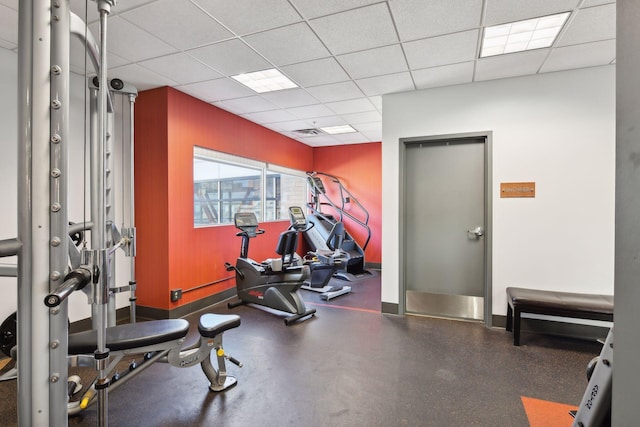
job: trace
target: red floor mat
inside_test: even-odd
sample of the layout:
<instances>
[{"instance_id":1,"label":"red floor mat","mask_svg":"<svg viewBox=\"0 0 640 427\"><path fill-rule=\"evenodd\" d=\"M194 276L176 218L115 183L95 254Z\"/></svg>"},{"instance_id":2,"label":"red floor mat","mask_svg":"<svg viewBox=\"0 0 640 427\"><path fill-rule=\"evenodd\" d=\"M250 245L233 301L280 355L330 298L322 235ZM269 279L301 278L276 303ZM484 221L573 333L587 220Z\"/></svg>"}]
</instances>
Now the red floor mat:
<instances>
[{"instance_id":1,"label":"red floor mat","mask_svg":"<svg viewBox=\"0 0 640 427\"><path fill-rule=\"evenodd\" d=\"M564 404L521 396L522 402L531 427L571 427L573 419L569 413L570 410L577 410L576 406Z\"/></svg>"}]
</instances>

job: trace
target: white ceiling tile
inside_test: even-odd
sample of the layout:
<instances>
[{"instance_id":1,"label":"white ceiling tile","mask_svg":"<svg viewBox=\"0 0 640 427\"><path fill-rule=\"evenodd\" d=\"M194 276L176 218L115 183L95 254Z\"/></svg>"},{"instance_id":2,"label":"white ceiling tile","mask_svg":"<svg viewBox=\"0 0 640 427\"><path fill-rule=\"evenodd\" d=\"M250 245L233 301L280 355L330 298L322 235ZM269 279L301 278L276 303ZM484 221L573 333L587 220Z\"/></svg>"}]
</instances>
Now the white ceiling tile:
<instances>
[{"instance_id":1,"label":"white ceiling tile","mask_svg":"<svg viewBox=\"0 0 640 427\"><path fill-rule=\"evenodd\" d=\"M329 116L327 117L319 117L312 120L312 124L314 128L321 128L325 127L343 125L347 124L343 118L339 116Z\"/></svg>"},{"instance_id":2,"label":"white ceiling tile","mask_svg":"<svg viewBox=\"0 0 640 427\"><path fill-rule=\"evenodd\" d=\"M250 96L241 98L229 99L215 103L215 104L228 111L231 111L237 114L242 114L262 112L278 108L273 104L260 96L255 96Z\"/></svg>"},{"instance_id":3,"label":"white ceiling tile","mask_svg":"<svg viewBox=\"0 0 640 427\"><path fill-rule=\"evenodd\" d=\"M372 96L398 92L410 91L415 89L410 73L406 72L404 73L400 73L357 80L356 83L367 96Z\"/></svg>"},{"instance_id":4,"label":"white ceiling tile","mask_svg":"<svg viewBox=\"0 0 640 427\"><path fill-rule=\"evenodd\" d=\"M85 74L85 65L86 67L86 74L96 74L96 70L88 55L86 55L85 45L76 37L72 37L70 43L70 66L73 71L81 74ZM109 51L107 53L107 60L108 68L112 68L126 65L131 63L131 61L125 59Z\"/></svg>"},{"instance_id":5,"label":"white ceiling tile","mask_svg":"<svg viewBox=\"0 0 640 427\"><path fill-rule=\"evenodd\" d=\"M397 44L379 48L371 49L338 56L337 59L344 68L349 74L351 78L356 79L376 76L380 75L396 73L408 70L406 61L401 45Z\"/></svg>"},{"instance_id":6,"label":"white ceiling tile","mask_svg":"<svg viewBox=\"0 0 640 427\"><path fill-rule=\"evenodd\" d=\"M255 95L255 92L231 79L225 78L179 86L176 88L179 90L207 102L221 101L222 100L250 96Z\"/></svg>"},{"instance_id":7,"label":"white ceiling tile","mask_svg":"<svg viewBox=\"0 0 640 427\"><path fill-rule=\"evenodd\" d=\"M139 91L146 90L162 86L173 86L177 83L138 65L134 64L130 64L121 67L117 67L109 69L109 78L118 78L136 87Z\"/></svg>"},{"instance_id":8,"label":"white ceiling tile","mask_svg":"<svg viewBox=\"0 0 640 427\"><path fill-rule=\"evenodd\" d=\"M310 21L311 25L333 54L339 54L378 47L398 42L395 28L385 2L374 5L315 19Z\"/></svg>"},{"instance_id":9,"label":"white ceiling tile","mask_svg":"<svg viewBox=\"0 0 640 427\"><path fill-rule=\"evenodd\" d=\"M279 130L279 131L290 132L297 130L303 129L307 129L312 128L312 124L310 122L302 120L295 120L291 121L273 123L269 124L268 127Z\"/></svg>"},{"instance_id":10,"label":"white ceiling tile","mask_svg":"<svg viewBox=\"0 0 640 427\"><path fill-rule=\"evenodd\" d=\"M483 0L394 0L389 2L390 7L402 41L418 39L467 30L480 27Z\"/></svg>"},{"instance_id":11,"label":"white ceiling tile","mask_svg":"<svg viewBox=\"0 0 640 427\"><path fill-rule=\"evenodd\" d=\"M476 64L475 81L479 81L496 79L513 77L531 74L535 74L542 64L549 52L549 49L539 49L530 51L497 56L479 59Z\"/></svg>"},{"instance_id":12,"label":"white ceiling tile","mask_svg":"<svg viewBox=\"0 0 640 427\"><path fill-rule=\"evenodd\" d=\"M356 132L355 133L337 134L332 136L337 140L345 144L359 143L370 142L368 137L365 136L360 133Z\"/></svg>"},{"instance_id":13,"label":"white ceiling tile","mask_svg":"<svg viewBox=\"0 0 640 427\"><path fill-rule=\"evenodd\" d=\"M404 43L403 45L408 62L411 69L415 69L428 68L443 65L471 61L476 58L479 30L469 31Z\"/></svg>"},{"instance_id":14,"label":"white ceiling tile","mask_svg":"<svg viewBox=\"0 0 640 427\"><path fill-rule=\"evenodd\" d=\"M320 101L323 102L330 102L358 98L363 96L362 91L358 88L356 84L350 81L343 82L307 88L308 92Z\"/></svg>"},{"instance_id":15,"label":"white ceiling tile","mask_svg":"<svg viewBox=\"0 0 640 427\"><path fill-rule=\"evenodd\" d=\"M154 70L159 74L163 75L181 85L224 77L219 73L204 65L190 56L183 53L168 55L169 56L160 57L145 61L139 62L140 65L150 70Z\"/></svg>"},{"instance_id":16,"label":"white ceiling tile","mask_svg":"<svg viewBox=\"0 0 640 427\"><path fill-rule=\"evenodd\" d=\"M467 83L473 82L474 62L469 62L417 70L412 71L413 78L416 85L417 89L421 89Z\"/></svg>"},{"instance_id":17,"label":"white ceiling tile","mask_svg":"<svg viewBox=\"0 0 640 427\"><path fill-rule=\"evenodd\" d=\"M361 112L367 111L371 111L375 110L374 105L370 102L368 98L361 98L359 99L349 100L327 103L326 105L337 114L345 114Z\"/></svg>"},{"instance_id":18,"label":"white ceiling tile","mask_svg":"<svg viewBox=\"0 0 640 427\"><path fill-rule=\"evenodd\" d=\"M291 6L287 0L192 0L201 7L238 35L243 35L290 24L301 20L300 16Z\"/></svg>"},{"instance_id":19,"label":"white ceiling tile","mask_svg":"<svg viewBox=\"0 0 640 427\"><path fill-rule=\"evenodd\" d=\"M84 21L90 23L97 21L99 18L99 14L96 2L84 0L70 0L70 9ZM129 0L125 1L118 1L115 7L111 7L110 17L123 13L128 10L141 6L145 4L151 3L156 0Z\"/></svg>"},{"instance_id":20,"label":"white ceiling tile","mask_svg":"<svg viewBox=\"0 0 640 427\"><path fill-rule=\"evenodd\" d=\"M607 40L596 42L557 48L553 49L541 69L540 72L547 72L610 64L616 55L616 40Z\"/></svg>"},{"instance_id":21,"label":"white ceiling tile","mask_svg":"<svg viewBox=\"0 0 640 427\"><path fill-rule=\"evenodd\" d=\"M616 3L616 0L584 0L584 1L581 6L583 8L589 7L606 4L612 3Z\"/></svg>"},{"instance_id":22,"label":"white ceiling tile","mask_svg":"<svg viewBox=\"0 0 640 427\"><path fill-rule=\"evenodd\" d=\"M578 10L570 25L558 41L557 46L564 46L603 40L614 39L616 36L616 4L608 4L610 5L601 6Z\"/></svg>"},{"instance_id":23,"label":"white ceiling tile","mask_svg":"<svg viewBox=\"0 0 640 427\"><path fill-rule=\"evenodd\" d=\"M346 81L349 77L333 57L321 59L288 66L280 67L281 71L287 75L301 86L316 86Z\"/></svg>"},{"instance_id":24,"label":"white ceiling tile","mask_svg":"<svg viewBox=\"0 0 640 427\"><path fill-rule=\"evenodd\" d=\"M270 61L279 66L317 59L327 57L330 53L310 28L306 22L299 23L263 32L244 37L244 40L248 43L261 54Z\"/></svg>"},{"instance_id":25,"label":"white ceiling tile","mask_svg":"<svg viewBox=\"0 0 640 427\"><path fill-rule=\"evenodd\" d=\"M312 119L320 117L334 116L332 115L336 114L328 108L322 104L318 104L314 105L288 108L286 111L299 119Z\"/></svg>"},{"instance_id":26,"label":"white ceiling tile","mask_svg":"<svg viewBox=\"0 0 640 427\"><path fill-rule=\"evenodd\" d=\"M342 143L330 135L319 135L308 137L302 137L298 135L293 134L289 134L289 136L307 145L314 147L327 146L339 145Z\"/></svg>"},{"instance_id":27,"label":"white ceiling tile","mask_svg":"<svg viewBox=\"0 0 640 427\"><path fill-rule=\"evenodd\" d=\"M153 3L125 12L119 16L140 27L169 44L180 49L187 49L219 41L233 37L233 34L195 5L187 0L160 0Z\"/></svg>"},{"instance_id":28,"label":"white ceiling tile","mask_svg":"<svg viewBox=\"0 0 640 427\"><path fill-rule=\"evenodd\" d=\"M115 15L108 20L107 35L107 51L116 53L120 56L130 61L139 61L176 52L177 50L163 41L125 20ZM99 27L97 23L88 25L96 40L99 33Z\"/></svg>"},{"instance_id":29,"label":"white ceiling tile","mask_svg":"<svg viewBox=\"0 0 640 427\"><path fill-rule=\"evenodd\" d=\"M382 132L382 124L379 120L378 122L364 123L359 124L354 127L362 134L368 137L373 141L373 140L377 141L381 140Z\"/></svg>"},{"instance_id":30,"label":"white ceiling tile","mask_svg":"<svg viewBox=\"0 0 640 427\"><path fill-rule=\"evenodd\" d=\"M302 89L286 89L288 90L283 90L265 93L262 96L282 108L288 108L309 105L313 105L318 103L318 101L304 90Z\"/></svg>"},{"instance_id":31,"label":"white ceiling tile","mask_svg":"<svg viewBox=\"0 0 640 427\"><path fill-rule=\"evenodd\" d=\"M487 0L484 25L488 26L549 15L573 10L578 4L580 0L537 0L533 1L529 0Z\"/></svg>"},{"instance_id":32,"label":"white ceiling tile","mask_svg":"<svg viewBox=\"0 0 640 427\"><path fill-rule=\"evenodd\" d=\"M199 48L188 51L188 54L199 60L225 75L229 76L234 75L272 68L271 64L265 60L251 49L239 39L230 40Z\"/></svg>"},{"instance_id":33,"label":"white ceiling tile","mask_svg":"<svg viewBox=\"0 0 640 427\"><path fill-rule=\"evenodd\" d=\"M85 0L70 0L70 7L71 11L81 18L83 22L90 23L99 20L99 14L97 8L97 3L89 2ZM112 8L113 13L115 14L117 9L122 13L122 9L118 3L117 8Z\"/></svg>"},{"instance_id":34,"label":"white ceiling tile","mask_svg":"<svg viewBox=\"0 0 640 427\"><path fill-rule=\"evenodd\" d=\"M1 48L9 50L17 50L17 46L18 47L16 43L8 42L4 40L0 39L0 48Z\"/></svg>"},{"instance_id":35,"label":"white ceiling tile","mask_svg":"<svg viewBox=\"0 0 640 427\"><path fill-rule=\"evenodd\" d=\"M0 5L3 5L8 7L12 9L17 11L19 6L19 1L17 0L0 0Z\"/></svg>"},{"instance_id":36,"label":"white ceiling tile","mask_svg":"<svg viewBox=\"0 0 640 427\"><path fill-rule=\"evenodd\" d=\"M382 96L373 96L369 97L370 102L380 111L382 111Z\"/></svg>"},{"instance_id":37,"label":"white ceiling tile","mask_svg":"<svg viewBox=\"0 0 640 427\"><path fill-rule=\"evenodd\" d=\"M316 0L293 0L291 1L304 17L309 19L345 11L347 10L380 2L380 0L324 0L320 1Z\"/></svg>"},{"instance_id":38,"label":"white ceiling tile","mask_svg":"<svg viewBox=\"0 0 640 427\"><path fill-rule=\"evenodd\" d=\"M382 117L378 111L369 111L367 112L363 112L346 114L342 114L341 117L350 124L355 125L365 123L380 122Z\"/></svg>"},{"instance_id":39,"label":"white ceiling tile","mask_svg":"<svg viewBox=\"0 0 640 427\"><path fill-rule=\"evenodd\" d=\"M18 11L3 5L0 5L0 39L11 45L18 45Z\"/></svg>"},{"instance_id":40,"label":"white ceiling tile","mask_svg":"<svg viewBox=\"0 0 640 427\"><path fill-rule=\"evenodd\" d=\"M245 114L242 116L254 122L262 124L281 122L296 120L294 116L284 110L274 110L270 111L267 111Z\"/></svg>"}]
</instances>

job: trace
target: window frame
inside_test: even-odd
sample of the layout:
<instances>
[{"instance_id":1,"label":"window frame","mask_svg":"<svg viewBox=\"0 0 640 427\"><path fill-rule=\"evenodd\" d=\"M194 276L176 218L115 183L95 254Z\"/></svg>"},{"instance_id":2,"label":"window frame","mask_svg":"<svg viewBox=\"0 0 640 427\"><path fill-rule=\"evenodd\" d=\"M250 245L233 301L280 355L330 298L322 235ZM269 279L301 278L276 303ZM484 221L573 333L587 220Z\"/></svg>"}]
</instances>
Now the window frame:
<instances>
[{"instance_id":1,"label":"window frame","mask_svg":"<svg viewBox=\"0 0 640 427\"><path fill-rule=\"evenodd\" d=\"M273 174L284 175L295 178L301 179L304 183L304 196L303 194L300 201L305 207L307 202L309 192L306 172L299 170L226 153L214 150L206 147L194 146L192 161L193 171L192 175L193 210L193 228L201 228L223 226L233 224L232 222L220 222L224 218L220 211L218 214L217 223L204 223L200 224L196 223L196 185L204 180L197 181L195 176L196 172L195 164L196 160L207 161L224 165L256 170L260 183L259 216L256 212L259 222L270 222L285 221L287 218L282 218L266 219L276 216L278 197L276 193L272 198L267 198L268 191L267 186L269 182L269 176ZM218 204L223 203L220 185L224 179L217 177L218 187ZM275 202L273 215L268 215L268 202ZM280 186L280 201L282 201L283 190ZM282 185L282 179L279 184Z\"/></svg>"}]
</instances>

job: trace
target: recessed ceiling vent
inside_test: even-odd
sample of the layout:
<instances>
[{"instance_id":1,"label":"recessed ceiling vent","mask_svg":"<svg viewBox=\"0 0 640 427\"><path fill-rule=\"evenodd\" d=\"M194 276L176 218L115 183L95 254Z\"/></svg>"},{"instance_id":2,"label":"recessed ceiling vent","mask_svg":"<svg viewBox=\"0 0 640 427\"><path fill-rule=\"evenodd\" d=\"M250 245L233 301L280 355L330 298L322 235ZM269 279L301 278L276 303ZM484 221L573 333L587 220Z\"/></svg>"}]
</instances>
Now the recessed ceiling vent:
<instances>
[{"instance_id":1,"label":"recessed ceiling vent","mask_svg":"<svg viewBox=\"0 0 640 427\"><path fill-rule=\"evenodd\" d=\"M295 130L292 132L306 136L310 136L319 135L323 133L321 130L314 128L311 128L307 129L303 129Z\"/></svg>"}]
</instances>

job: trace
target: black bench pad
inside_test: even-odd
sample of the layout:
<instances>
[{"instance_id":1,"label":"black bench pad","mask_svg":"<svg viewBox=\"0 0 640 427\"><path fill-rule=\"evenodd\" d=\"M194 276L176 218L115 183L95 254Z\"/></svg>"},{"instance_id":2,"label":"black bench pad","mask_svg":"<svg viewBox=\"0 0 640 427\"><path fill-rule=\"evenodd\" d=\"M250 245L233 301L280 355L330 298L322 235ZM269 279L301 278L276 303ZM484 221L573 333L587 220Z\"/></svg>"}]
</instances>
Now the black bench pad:
<instances>
[{"instance_id":1,"label":"black bench pad","mask_svg":"<svg viewBox=\"0 0 640 427\"><path fill-rule=\"evenodd\" d=\"M239 326L241 321L238 315L231 314L225 315L209 313L201 315L198 327L200 335L208 338L212 338L225 331Z\"/></svg>"},{"instance_id":2,"label":"black bench pad","mask_svg":"<svg viewBox=\"0 0 640 427\"><path fill-rule=\"evenodd\" d=\"M189 329L189 322L184 319L167 319L163 320L156 320L131 324L119 325L107 328L106 346L112 351L126 350L153 345L184 338L187 334ZM94 352L97 347L97 331L91 330L69 335L69 354L89 354Z\"/></svg>"},{"instance_id":3,"label":"black bench pad","mask_svg":"<svg viewBox=\"0 0 640 427\"><path fill-rule=\"evenodd\" d=\"M609 295L575 293L530 289L514 287L506 288L508 304L507 309L507 331L514 331L514 345L519 345L520 327L520 321L521 313L528 313L597 320L613 321L614 303L613 296Z\"/></svg>"}]
</instances>

